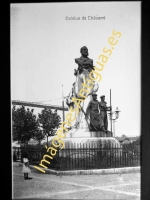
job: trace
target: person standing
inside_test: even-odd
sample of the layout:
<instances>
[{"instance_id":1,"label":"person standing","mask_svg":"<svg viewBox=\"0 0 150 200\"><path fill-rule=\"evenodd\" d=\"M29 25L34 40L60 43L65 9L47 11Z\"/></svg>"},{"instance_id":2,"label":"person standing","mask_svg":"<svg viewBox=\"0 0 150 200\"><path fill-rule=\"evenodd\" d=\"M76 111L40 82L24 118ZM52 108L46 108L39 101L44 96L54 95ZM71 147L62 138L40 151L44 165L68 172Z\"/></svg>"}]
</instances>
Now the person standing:
<instances>
[{"instance_id":1,"label":"person standing","mask_svg":"<svg viewBox=\"0 0 150 200\"><path fill-rule=\"evenodd\" d=\"M108 128L108 126L107 111L111 111L111 107L108 107L106 106L107 102L105 102L105 95L103 95L100 97L101 99L100 103L99 101L100 115L102 120L104 124L105 130L106 132Z\"/></svg>"},{"instance_id":2,"label":"person standing","mask_svg":"<svg viewBox=\"0 0 150 200\"><path fill-rule=\"evenodd\" d=\"M24 154L23 159L23 166L22 173L24 173L24 178L25 180L32 179L28 177L28 173L32 172L31 171L29 166L29 162L27 154Z\"/></svg>"}]
</instances>

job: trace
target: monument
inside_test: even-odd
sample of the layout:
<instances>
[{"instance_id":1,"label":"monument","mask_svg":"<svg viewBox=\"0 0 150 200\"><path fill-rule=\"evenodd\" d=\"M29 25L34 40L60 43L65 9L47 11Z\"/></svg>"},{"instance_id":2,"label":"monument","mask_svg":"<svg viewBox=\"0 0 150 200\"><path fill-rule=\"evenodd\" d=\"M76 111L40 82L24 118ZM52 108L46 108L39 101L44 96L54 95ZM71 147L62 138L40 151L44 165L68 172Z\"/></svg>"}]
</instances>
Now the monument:
<instances>
[{"instance_id":1,"label":"monument","mask_svg":"<svg viewBox=\"0 0 150 200\"><path fill-rule=\"evenodd\" d=\"M70 93L66 99L66 103L70 109L74 104L72 98L84 99L85 100L79 104L81 108L78 114L74 114L76 119L70 129L66 134L66 138L63 139L65 145L65 149L69 148L73 143L75 146L75 148L79 148L90 147L94 145L98 146L99 143L106 147L107 145L113 147L119 147L121 146L118 140L112 137L112 133L107 130L108 126L107 113L111 108L106 106L105 97L101 97L102 101L100 103L97 99L97 92L99 88L98 82L94 81L90 78L89 74L94 68L93 64L93 60L88 57L89 53L88 52L88 48L84 46L80 49L81 57L75 59L75 62L78 66L78 68L74 70L74 74L77 80L72 84L72 88ZM91 77L94 77L93 73Z\"/></svg>"}]
</instances>

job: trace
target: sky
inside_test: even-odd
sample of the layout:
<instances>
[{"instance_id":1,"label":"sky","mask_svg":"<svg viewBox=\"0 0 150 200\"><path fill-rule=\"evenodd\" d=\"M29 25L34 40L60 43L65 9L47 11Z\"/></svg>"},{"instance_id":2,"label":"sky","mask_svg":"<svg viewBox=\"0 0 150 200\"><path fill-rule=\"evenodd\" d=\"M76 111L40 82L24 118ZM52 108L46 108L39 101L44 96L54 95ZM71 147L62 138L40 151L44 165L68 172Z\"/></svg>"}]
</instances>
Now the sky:
<instances>
[{"instance_id":1,"label":"sky","mask_svg":"<svg viewBox=\"0 0 150 200\"><path fill-rule=\"evenodd\" d=\"M113 112L118 107L121 112L115 124L115 135L120 136L124 134L127 136L139 136L141 133L141 46L141 2L76 2L72 3L31 3L11 4L11 25L10 23L11 32L11 99L16 100L34 102L55 105L62 105L62 84L63 88L64 96L67 96L71 90L72 85L75 81L74 70L78 67L74 59L81 57L80 50L81 46L87 46L89 53L89 58L93 59L94 67L98 59L99 55L103 53L103 48L109 49L110 45L107 40L113 35L111 31L121 32L121 36L118 40L101 73L102 79L99 83L98 100L100 100L100 96L104 94L108 107L110 104L110 88L111 90L111 99ZM106 18L102 20L90 20L91 16L102 17ZM34 108L34 114L39 113L42 109ZM69 17L81 18L79 20L69 20ZM110 130L110 121L107 129ZM87 20L82 20L83 15ZM63 113L59 111L61 118Z\"/></svg>"}]
</instances>

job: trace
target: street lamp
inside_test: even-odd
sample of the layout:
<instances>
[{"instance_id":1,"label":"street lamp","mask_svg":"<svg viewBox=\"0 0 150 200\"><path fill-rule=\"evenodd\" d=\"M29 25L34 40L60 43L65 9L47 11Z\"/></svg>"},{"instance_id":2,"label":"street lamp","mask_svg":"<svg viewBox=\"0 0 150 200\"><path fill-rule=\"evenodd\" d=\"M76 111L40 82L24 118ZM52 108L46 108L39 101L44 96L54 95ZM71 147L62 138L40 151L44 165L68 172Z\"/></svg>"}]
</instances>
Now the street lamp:
<instances>
[{"instance_id":1,"label":"street lamp","mask_svg":"<svg viewBox=\"0 0 150 200\"><path fill-rule=\"evenodd\" d=\"M111 112L107 114L109 114L109 117L112 123L113 120L113 128L114 130L113 129L114 134L113 137L115 137L115 123L116 121L115 120L119 118L119 112L121 112L118 108L118 106L115 111L109 111ZM113 118L113 116L115 113L115 118Z\"/></svg>"}]
</instances>

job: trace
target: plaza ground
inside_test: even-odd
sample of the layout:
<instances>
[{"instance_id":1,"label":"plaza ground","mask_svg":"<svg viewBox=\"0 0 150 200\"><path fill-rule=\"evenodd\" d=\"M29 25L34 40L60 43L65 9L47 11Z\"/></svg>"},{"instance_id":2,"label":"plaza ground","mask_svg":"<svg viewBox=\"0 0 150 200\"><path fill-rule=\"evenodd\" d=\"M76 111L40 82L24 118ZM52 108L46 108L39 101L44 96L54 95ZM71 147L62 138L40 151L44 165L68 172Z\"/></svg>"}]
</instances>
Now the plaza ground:
<instances>
[{"instance_id":1,"label":"plaza ground","mask_svg":"<svg viewBox=\"0 0 150 200\"><path fill-rule=\"evenodd\" d=\"M117 199L136 200L140 199L140 172L123 174L91 175L86 175L58 176L50 174L43 173L36 170L31 170L31 175L29 176L33 178L29 180L24 180L22 172L22 167L19 167L19 163L15 162L13 164L13 181L12 185L13 193L13 199L104 199L102 200L109 199Z\"/></svg>"}]
</instances>

